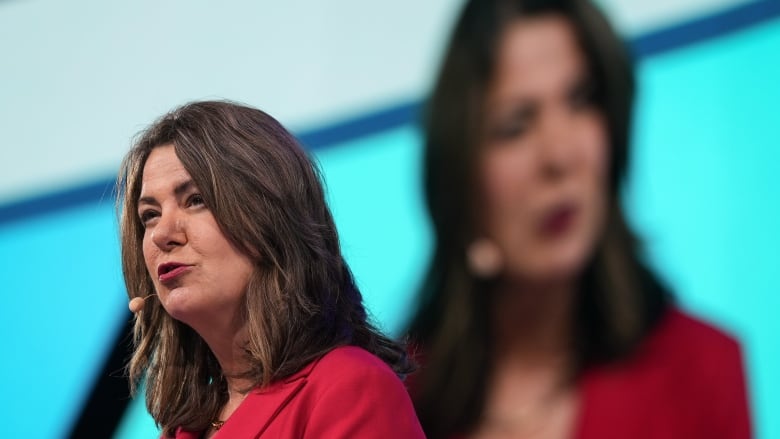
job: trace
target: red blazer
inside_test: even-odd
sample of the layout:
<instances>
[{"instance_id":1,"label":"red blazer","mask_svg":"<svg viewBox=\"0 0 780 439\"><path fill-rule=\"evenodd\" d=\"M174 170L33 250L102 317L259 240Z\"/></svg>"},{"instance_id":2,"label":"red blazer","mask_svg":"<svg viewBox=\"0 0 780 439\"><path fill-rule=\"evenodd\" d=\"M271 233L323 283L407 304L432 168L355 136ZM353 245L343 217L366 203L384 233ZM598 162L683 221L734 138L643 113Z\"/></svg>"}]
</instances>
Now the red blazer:
<instances>
[{"instance_id":1,"label":"red blazer","mask_svg":"<svg viewBox=\"0 0 780 439\"><path fill-rule=\"evenodd\" d=\"M748 439L752 436L745 380L739 346L735 340L717 329L671 307L633 355L622 361L592 368L586 371L578 382L580 404L573 437L579 439ZM456 435L451 439L464 439L466 435Z\"/></svg>"},{"instance_id":2,"label":"red blazer","mask_svg":"<svg viewBox=\"0 0 780 439\"><path fill-rule=\"evenodd\" d=\"M575 437L584 439L653 438L673 439L677 438L746 439L752 437L746 386L739 346L735 340L714 327L693 318L675 309L670 309L634 355L620 363L594 368L586 372L580 382L581 407Z\"/></svg>"},{"instance_id":3,"label":"red blazer","mask_svg":"<svg viewBox=\"0 0 780 439\"><path fill-rule=\"evenodd\" d=\"M377 357L358 347L349 346L337 348L306 366L299 372L266 388L253 390L214 436L215 439L272 438L362 438L393 439L404 438L415 439L424 437L406 389L402 382L388 366ZM175 439L199 439L202 432L191 432L178 429Z\"/></svg>"}]
</instances>

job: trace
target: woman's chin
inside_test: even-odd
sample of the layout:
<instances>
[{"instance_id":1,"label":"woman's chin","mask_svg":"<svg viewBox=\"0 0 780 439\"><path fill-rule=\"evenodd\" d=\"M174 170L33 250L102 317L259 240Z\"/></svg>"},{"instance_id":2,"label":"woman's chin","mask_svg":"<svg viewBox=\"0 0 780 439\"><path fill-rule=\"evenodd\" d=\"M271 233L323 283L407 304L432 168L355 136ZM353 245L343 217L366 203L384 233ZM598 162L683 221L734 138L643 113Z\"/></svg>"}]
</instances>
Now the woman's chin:
<instances>
[{"instance_id":1,"label":"woman's chin","mask_svg":"<svg viewBox=\"0 0 780 439\"><path fill-rule=\"evenodd\" d=\"M198 314L202 313L202 307L199 307L197 303L193 303L192 296L181 288L177 288L165 294L161 300L161 304L168 314L173 318L187 324L194 317Z\"/></svg>"},{"instance_id":2,"label":"woman's chin","mask_svg":"<svg viewBox=\"0 0 780 439\"><path fill-rule=\"evenodd\" d=\"M518 263L513 277L524 279L528 282L539 285L553 285L574 280L582 273L587 262L587 256L585 252L577 251L563 252L549 253L545 255L538 254L534 261L526 260L523 264Z\"/></svg>"}]
</instances>

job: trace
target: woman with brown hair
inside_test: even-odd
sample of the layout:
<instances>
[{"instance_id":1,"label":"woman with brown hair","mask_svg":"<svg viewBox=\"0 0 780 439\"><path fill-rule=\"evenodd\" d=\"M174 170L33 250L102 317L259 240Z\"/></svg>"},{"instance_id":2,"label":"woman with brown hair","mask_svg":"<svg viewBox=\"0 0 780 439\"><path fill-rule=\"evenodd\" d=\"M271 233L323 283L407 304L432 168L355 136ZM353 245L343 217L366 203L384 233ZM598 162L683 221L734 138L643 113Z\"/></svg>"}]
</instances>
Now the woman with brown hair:
<instances>
[{"instance_id":1,"label":"woman with brown hair","mask_svg":"<svg viewBox=\"0 0 780 439\"><path fill-rule=\"evenodd\" d=\"M751 434L739 347L731 337L677 309L661 282L641 262L637 240L626 222L619 198L620 184L626 172L634 81L631 63L625 48L597 7L584 0L469 0L457 22L428 106L425 121L425 189L435 236L435 249L410 332L421 353L423 366L411 385L417 412L426 434L432 439L461 436L476 438L747 438Z\"/></svg>"},{"instance_id":2,"label":"woman with brown hair","mask_svg":"<svg viewBox=\"0 0 780 439\"><path fill-rule=\"evenodd\" d=\"M123 272L132 309L136 312L134 336L135 350L128 366L133 393L145 384L147 406L165 437L188 438L226 437L323 438L370 437L374 438L423 437L401 378L414 369L402 346L381 334L368 322L362 299L340 250L336 228L326 203L316 168L291 135L277 121L262 111L229 102L196 102L167 113L142 134L123 162L118 178Z\"/></svg>"}]
</instances>

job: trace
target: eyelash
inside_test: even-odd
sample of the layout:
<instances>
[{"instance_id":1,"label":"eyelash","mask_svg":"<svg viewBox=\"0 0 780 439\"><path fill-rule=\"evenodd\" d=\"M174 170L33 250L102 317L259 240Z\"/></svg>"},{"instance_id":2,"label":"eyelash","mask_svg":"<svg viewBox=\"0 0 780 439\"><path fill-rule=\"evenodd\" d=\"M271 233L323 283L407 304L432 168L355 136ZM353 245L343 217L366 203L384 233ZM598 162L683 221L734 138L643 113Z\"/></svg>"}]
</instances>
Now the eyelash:
<instances>
[{"instance_id":1,"label":"eyelash","mask_svg":"<svg viewBox=\"0 0 780 439\"><path fill-rule=\"evenodd\" d=\"M205 200L204 200L202 195L198 193L196 193L187 198L187 204L188 206L197 205L205 205Z\"/></svg>"},{"instance_id":2,"label":"eyelash","mask_svg":"<svg viewBox=\"0 0 780 439\"><path fill-rule=\"evenodd\" d=\"M154 218L159 216L159 212L154 209L148 209L143 211L139 213L139 218L141 222L144 227ZM189 196L186 201L186 207L197 206L205 206L205 201L200 193L196 193Z\"/></svg>"},{"instance_id":3,"label":"eyelash","mask_svg":"<svg viewBox=\"0 0 780 439\"><path fill-rule=\"evenodd\" d=\"M155 217L158 215L157 211L156 211L152 209L142 211L139 215L139 217L141 222L144 226Z\"/></svg>"}]
</instances>

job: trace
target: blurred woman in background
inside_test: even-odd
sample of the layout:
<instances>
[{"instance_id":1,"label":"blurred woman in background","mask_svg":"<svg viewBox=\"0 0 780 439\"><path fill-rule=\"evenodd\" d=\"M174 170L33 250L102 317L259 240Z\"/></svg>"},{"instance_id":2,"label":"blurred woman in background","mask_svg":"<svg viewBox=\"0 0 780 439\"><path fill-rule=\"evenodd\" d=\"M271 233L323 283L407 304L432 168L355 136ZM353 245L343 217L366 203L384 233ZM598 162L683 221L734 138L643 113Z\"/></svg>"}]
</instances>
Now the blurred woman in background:
<instances>
[{"instance_id":1,"label":"blurred woman in background","mask_svg":"<svg viewBox=\"0 0 780 439\"><path fill-rule=\"evenodd\" d=\"M657 277L642 264L638 242L626 221L618 193L628 168L630 124L635 81L628 51L598 9L585 0L469 0L456 25L426 112L424 175L427 201L435 232L435 249L410 332L420 351L422 367L412 386L414 403L425 432L431 439L464 436L474 438L748 438L751 433L739 346L731 337L679 310Z\"/></svg>"},{"instance_id":2,"label":"blurred woman in background","mask_svg":"<svg viewBox=\"0 0 780 439\"><path fill-rule=\"evenodd\" d=\"M318 171L292 135L273 118L260 110L226 102L195 102L165 115L144 132L123 161L119 176L123 272L132 308L135 312L135 349L128 368L134 393L145 384L147 408L166 438L257 438L423 438L407 392L400 379L413 369L404 347L381 334L368 322L361 295L341 254L337 231L324 197Z\"/></svg>"}]
</instances>

